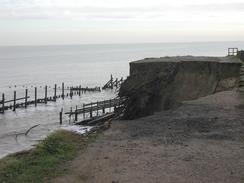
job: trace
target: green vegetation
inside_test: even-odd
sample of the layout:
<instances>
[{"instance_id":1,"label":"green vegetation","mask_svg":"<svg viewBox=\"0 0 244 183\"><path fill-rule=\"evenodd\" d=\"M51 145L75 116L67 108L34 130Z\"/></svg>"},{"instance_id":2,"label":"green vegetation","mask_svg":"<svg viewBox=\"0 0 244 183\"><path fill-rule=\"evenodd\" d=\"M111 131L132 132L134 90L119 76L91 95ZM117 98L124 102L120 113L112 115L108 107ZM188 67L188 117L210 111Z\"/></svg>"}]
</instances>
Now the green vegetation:
<instances>
[{"instance_id":1,"label":"green vegetation","mask_svg":"<svg viewBox=\"0 0 244 183\"><path fill-rule=\"evenodd\" d=\"M52 134L43 141L32 150L11 155L4 158L0 161L0 183L23 183L36 182L34 183L43 182L47 182L52 178L62 174L68 171L63 165L68 161L72 160L77 154L81 150L89 143L96 139L97 135L89 135L89 137L82 137L73 133L65 131L59 131Z\"/></svg>"}]
</instances>

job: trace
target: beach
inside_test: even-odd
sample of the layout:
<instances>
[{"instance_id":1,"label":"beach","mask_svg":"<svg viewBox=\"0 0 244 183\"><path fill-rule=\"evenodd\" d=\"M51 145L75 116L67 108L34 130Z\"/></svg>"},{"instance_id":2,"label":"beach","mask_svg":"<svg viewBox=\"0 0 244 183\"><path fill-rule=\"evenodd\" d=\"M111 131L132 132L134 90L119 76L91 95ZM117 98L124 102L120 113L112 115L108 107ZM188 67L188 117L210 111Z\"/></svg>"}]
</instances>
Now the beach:
<instances>
[{"instance_id":1,"label":"beach","mask_svg":"<svg viewBox=\"0 0 244 183\"><path fill-rule=\"evenodd\" d=\"M87 87L103 86L109 79L111 73L115 77L122 77L125 79L129 73L129 62L146 57L155 57L175 55L194 55L223 56L227 54L227 48L232 46L235 47L244 47L244 42L201 42L197 43L153 43L131 44L86 45L52 46L20 46L0 47L0 92L5 93L6 99L13 99L13 91L17 91L17 97L23 97L27 88L33 98L34 87L38 87L39 97L43 97L45 84L48 86L48 96L53 96L53 91L54 83L61 87L62 81L67 86L78 86ZM0 154L0 158L8 154L31 148L40 140L44 138L49 134L59 128L59 113L62 107L65 111L69 111L71 107L80 106L84 103L94 102L112 98L116 96L118 92L110 91L104 91L100 93L86 94L80 97L76 96L72 99L59 100L55 103L50 102L46 104L39 105L35 108L34 106L30 106L26 109L22 108L14 112L10 110L5 112L5 114L0 114L0 135L1 139ZM16 141L14 136L18 133L25 131L32 126L39 124L41 125L36 128L26 137L22 137ZM69 119L65 115L64 125L69 124Z\"/></svg>"}]
</instances>

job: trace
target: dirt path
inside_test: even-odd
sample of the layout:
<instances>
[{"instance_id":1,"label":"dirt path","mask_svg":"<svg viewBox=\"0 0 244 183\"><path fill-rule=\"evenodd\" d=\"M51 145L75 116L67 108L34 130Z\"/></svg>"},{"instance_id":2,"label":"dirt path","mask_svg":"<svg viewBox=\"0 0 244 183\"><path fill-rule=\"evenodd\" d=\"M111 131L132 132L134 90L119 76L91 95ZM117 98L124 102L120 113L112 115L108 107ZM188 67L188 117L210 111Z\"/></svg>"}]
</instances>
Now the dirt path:
<instances>
[{"instance_id":1,"label":"dirt path","mask_svg":"<svg viewBox=\"0 0 244 183\"><path fill-rule=\"evenodd\" d=\"M131 121L114 121L111 128L105 132L103 136L96 142L92 144L72 162L68 168L70 173L62 177L57 178L52 182L65 183L67 182L72 183L140 183L244 183L244 96L240 96L238 92L232 91L228 91L194 101L188 102L175 110L161 112L151 116Z\"/></svg>"}]
</instances>

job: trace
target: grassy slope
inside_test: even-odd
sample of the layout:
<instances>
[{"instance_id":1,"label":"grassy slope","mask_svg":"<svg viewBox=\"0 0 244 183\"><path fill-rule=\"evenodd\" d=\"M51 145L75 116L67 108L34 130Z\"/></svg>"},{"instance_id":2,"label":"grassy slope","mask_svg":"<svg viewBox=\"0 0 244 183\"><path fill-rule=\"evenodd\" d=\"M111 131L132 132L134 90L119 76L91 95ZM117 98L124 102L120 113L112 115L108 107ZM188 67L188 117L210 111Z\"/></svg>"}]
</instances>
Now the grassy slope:
<instances>
[{"instance_id":1,"label":"grassy slope","mask_svg":"<svg viewBox=\"0 0 244 183\"><path fill-rule=\"evenodd\" d=\"M43 182L48 182L49 179L56 176L61 175L66 171L65 166L61 167L65 162L73 159L77 154L81 150L90 142L96 139L96 135L89 136L89 138L82 137L73 133L65 131L59 131L52 134L43 141L35 148L29 151L11 155L1 160L0 161L0 183L23 183L36 182L34 183Z\"/></svg>"}]
</instances>

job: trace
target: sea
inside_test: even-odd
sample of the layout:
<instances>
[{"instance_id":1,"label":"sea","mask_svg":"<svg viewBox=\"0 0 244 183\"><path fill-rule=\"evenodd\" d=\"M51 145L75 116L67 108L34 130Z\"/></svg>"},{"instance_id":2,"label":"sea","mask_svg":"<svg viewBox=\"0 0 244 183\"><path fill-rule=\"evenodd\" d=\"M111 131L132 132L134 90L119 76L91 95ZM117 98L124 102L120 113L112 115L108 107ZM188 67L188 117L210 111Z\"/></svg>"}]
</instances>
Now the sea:
<instances>
[{"instance_id":1,"label":"sea","mask_svg":"<svg viewBox=\"0 0 244 183\"><path fill-rule=\"evenodd\" d=\"M44 97L44 86L48 86L48 95L52 97L54 84L61 86L62 82L65 83L65 87L72 86L93 87L98 86L102 87L110 78L111 73L114 78L126 78L129 74L129 62L145 58L154 57L191 55L196 56L226 56L228 48L232 47L244 49L244 42L196 42L192 43L153 43L109 44L65 45L31 46L0 46L0 94L5 93L6 100L13 100L13 92L17 91L17 97L24 97L25 88L29 90L29 95L33 96L34 87L38 87L38 97ZM5 114L0 114L0 158L9 154L32 148L41 140L54 131L61 128L70 126L72 122L68 116L64 116L63 126L59 124L59 113L62 107L66 112L72 107L81 106L85 103L114 98L117 94L118 90L107 90L102 92L88 93L70 98L60 99L56 102L50 102L47 104L40 104L36 107L32 106L28 106L28 108L19 108L14 112L10 110L5 112ZM24 132L34 125L39 125L33 129L26 135L17 135Z\"/></svg>"}]
</instances>

